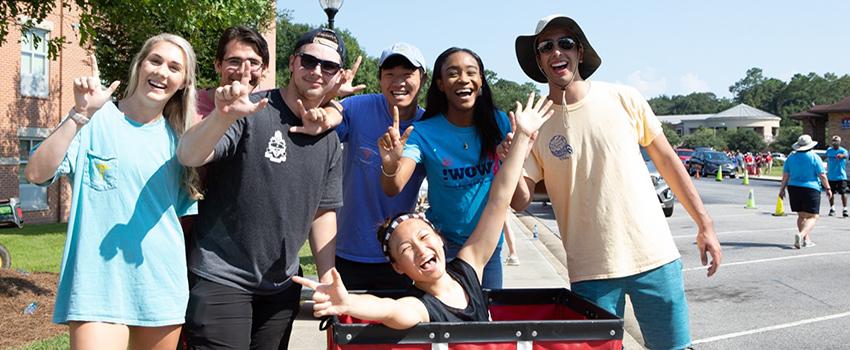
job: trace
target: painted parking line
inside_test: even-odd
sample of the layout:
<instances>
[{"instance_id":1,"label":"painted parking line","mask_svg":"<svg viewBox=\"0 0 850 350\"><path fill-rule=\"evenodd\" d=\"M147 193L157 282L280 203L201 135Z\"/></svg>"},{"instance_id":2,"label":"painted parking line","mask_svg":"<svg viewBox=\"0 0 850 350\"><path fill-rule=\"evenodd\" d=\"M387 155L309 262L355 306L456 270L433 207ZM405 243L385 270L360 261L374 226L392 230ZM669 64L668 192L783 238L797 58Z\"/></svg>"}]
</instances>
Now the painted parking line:
<instances>
[{"instance_id":1,"label":"painted parking line","mask_svg":"<svg viewBox=\"0 0 850 350\"><path fill-rule=\"evenodd\" d=\"M850 311L842 313L807 319L793 322L787 323L766 327L750 330L732 333L696 340L691 343L693 344L700 344L707 343L755 334L778 330L818 322L841 318L850 316Z\"/></svg>"},{"instance_id":2,"label":"painted parking line","mask_svg":"<svg viewBox=\"0 0 850 350\"><path fill-rule=\"evenodd\" d=\"M789 256L773 258L761 259L728 263L722 263L721 267L725 268L730 266L745 265L786 260L799 259L804 258L825 256L842 255L850 254L850 251L836 251L834 252L829 252L806 254ZM704 270L707 269L707 266L700 266L698 267L686 268L681 271L685 272Z\"/></svg>"},{"instance_id":3,"label":"painted parking line","mask_svg":"<svg viewBox=\"0 0 850 350\"><path fill-rule=\"evenodd\" d=\"M784 228L758 229L747 230L725 231L715 233L719 236L722 235L736 234L747 233L764 233L781 232L790 231L794 232L798 231L796 227L788 227ZM815 227L820 231L827 229L846 230L848 227L835 226L824 225ZM675 235L671 236L675 239L682 238L695 238L696 233L691 234Z\"/></svg>"}]
</instances>

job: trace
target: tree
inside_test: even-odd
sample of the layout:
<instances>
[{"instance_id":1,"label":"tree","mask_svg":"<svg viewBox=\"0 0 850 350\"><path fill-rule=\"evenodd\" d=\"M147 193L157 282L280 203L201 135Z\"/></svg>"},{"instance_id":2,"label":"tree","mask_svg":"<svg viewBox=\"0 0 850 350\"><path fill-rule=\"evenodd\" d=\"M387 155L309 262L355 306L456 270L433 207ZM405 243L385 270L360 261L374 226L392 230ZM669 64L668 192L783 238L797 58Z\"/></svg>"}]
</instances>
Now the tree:
<instances>
[{"instance_id":1,"label":"tree","mask_svg":"<svg viewBox=\"0 0 850 350\"><path fill-rule=\"evenodd\" d=\"M29 1L9 0L0 0L0 30L0 46L5 43L11 27L17 27L22 34L34 29L38 23L44 20L49 14L55 10L57 3L55 0L33 0ZM66 41L65 36L59 36L50 39L46 44L48 47L48 54L51 59L55 59L62 46ZM64 0L58 3L61 7L69 8L75 3L85 9L85 1L76 1ZM37 45L41 45L39 38L35 38Z\"/></svg>"},{"instance_id":2,"label":"tree","mask_svg":"<svg viewBox=\"0 0 850 350\"><path fill-rule=\"evenodd\" d=\"M530 83L519 84L513 81L499 78L495 72L489 70L485 70L485 77L490 85L494 102L497 108L503 111L510 111L516 109L516 100L524 104L527 100L530 93L533 92L539 96L539 91L534 84Z\"/></svg>"},{"instance_id":3,"label":"tree","mask_svg":"<svg viewBox=\"0 0 850 350\"><path fill-rule=\"evenodd\" d=\"M723 136L725 140L726 146L730 150L739 150L743 152L758 152L763 150L766 145L762 137L760 136L754 131L750 129L737 129L737 130L726 132Z\"/></svg>"},{"instance_id":4,"label":"tree","mask_svg":"<svg viewBox=\"0 0 850 350\"><path fill-rule=\"evenodd\" d=\"M798 125L792 125L788 126L785 126L780 129L777 136L770 145L770 149L775 151L784 153L785 154L789 154L792 150L791 145L797 141L802 134L802 127Z\"/></svg>"},{"instance_id":5,"label":"tree","mask_svg":"<svg viewBox=\"0 0 850 350\"><path fill-rule=\"evenodd\" d=\"M675 129L670 123L662 122L663 132L668 141L673 147L677 147L682 141L681 136L677 133Z\"/></svg>"},{"instance_id":6,"label":"tree","mask_svg":"<svg viewBox=\"0 0 850 350\"><path fill-rule=\"evenodd\" d=\"M719 98L714 94L709 92L695 93L697 92L686 95L675 95L671 97L664 95L651 99L648 101L654 112L658 115L675 115L698 114L711 114L719 112L732 107L733 103L729 99L723 98Z\"/></svg>"},{"instance_id":7,"label":"tree","mask_svg":"<svg viewBox=\"0 0 850 350\"><path fill-rule=\"evenodd\" d=\"M722 132L718 133L716 130L704 128L701 128L693 133L684 136L682 141L683 143L683 147L689 148L702 147L711 147L720 150L726 148L726 143L722 136Z\"/></svg>"}]
</instances>

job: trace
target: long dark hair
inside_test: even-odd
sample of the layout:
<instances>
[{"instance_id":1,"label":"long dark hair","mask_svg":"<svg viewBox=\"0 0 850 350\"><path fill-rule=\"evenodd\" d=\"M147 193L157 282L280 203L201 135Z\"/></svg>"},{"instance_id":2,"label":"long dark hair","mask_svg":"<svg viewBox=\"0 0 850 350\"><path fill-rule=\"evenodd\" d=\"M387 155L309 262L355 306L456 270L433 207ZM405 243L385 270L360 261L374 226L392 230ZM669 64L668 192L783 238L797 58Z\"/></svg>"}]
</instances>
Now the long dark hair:
<instances>
[{"instance_id":1,"label":"long dark hair","mask_svg":"<svg viewBox=\"0 0 850 350\"><path fill-rule=\"evenodd\" d=\"M481 91L474 104L473 123L481 140L481 158L485 159L489 156L495 156L496 147L502 140L502 134L496 121L496 111L490 87L486 79L484 66L480 57L474 52L465 48L451 47L440 54L435 61L433 75L427 95L426 104L423 120L430 118L438 114L445 114L449 108L446 94L437 87L437 81L442 79L442 68L447 58L451 55L458 52L464 52L472 56L478 64L482 82Z\"/></svg>"}]
</instances>

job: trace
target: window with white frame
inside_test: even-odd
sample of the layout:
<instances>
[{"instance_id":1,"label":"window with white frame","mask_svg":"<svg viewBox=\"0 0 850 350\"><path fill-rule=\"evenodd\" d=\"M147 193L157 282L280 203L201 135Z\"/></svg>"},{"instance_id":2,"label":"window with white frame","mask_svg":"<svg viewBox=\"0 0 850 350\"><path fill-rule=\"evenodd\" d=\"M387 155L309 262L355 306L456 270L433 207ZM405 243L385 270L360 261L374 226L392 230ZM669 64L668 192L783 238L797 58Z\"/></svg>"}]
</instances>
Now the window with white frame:
<instances>
[{"instance_id":1,"label":"window with white frame","mask_svg":"<svg viewBox=\"0 0 850 350\"><path fill-rule=\"evenodd\" d=\"M30 154L43 139L35 138L19 138L19 188L21 204L21 208L26 211L43 210L48 209L47 192L47 187L38 186L27 181L24 175L24 170L28 162Z\"/></svg>"},{"instance_id":2,"label":"window with white frame","mask_svg":"<svg viewBox=\"0 0 850 350\"><path fill-rule=\"evenodd\" d=\"M25 33L21 41L21 57L20 92L22 96L39 97L48 97L49 89L49 68L48 49L49 31L42 29L33 28Z\"/></svg>"}]
</instances>

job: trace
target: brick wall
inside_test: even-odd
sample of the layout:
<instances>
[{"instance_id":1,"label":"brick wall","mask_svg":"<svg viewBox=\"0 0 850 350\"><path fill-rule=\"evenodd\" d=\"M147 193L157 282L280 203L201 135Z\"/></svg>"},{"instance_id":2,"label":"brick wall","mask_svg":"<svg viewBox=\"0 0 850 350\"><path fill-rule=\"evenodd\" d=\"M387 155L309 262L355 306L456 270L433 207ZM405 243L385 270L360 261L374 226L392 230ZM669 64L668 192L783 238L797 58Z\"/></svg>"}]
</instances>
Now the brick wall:
<instances>
[{"instance_id":1,"label":"brick wall","mask_svg":"<svg viewBox=\"0 0 850 350\"><path fill-rule=\"evenodd\" d=\"M827 127L829 131L826 140L828 143L833 135L839 135L842 139L842 146L846 148L850 147L850 129L842 129L841 121L846 118L850 118L850 113L829 113Z\"/></svg>"}]
</instances>

